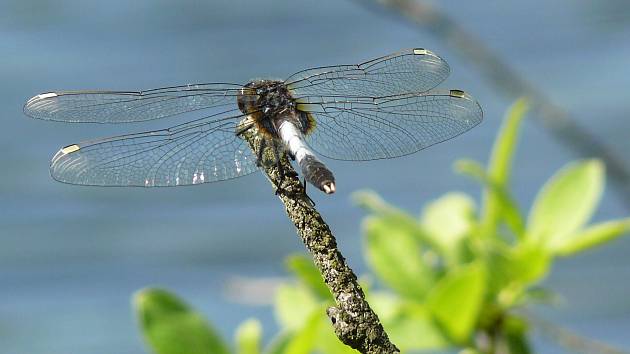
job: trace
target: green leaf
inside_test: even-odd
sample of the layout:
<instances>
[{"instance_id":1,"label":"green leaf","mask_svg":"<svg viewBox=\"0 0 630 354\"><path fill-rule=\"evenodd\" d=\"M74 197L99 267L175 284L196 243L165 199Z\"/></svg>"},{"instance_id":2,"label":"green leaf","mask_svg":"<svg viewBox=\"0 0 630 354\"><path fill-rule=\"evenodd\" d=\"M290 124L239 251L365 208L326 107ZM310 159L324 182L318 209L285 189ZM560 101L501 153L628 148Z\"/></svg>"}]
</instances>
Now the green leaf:
<instances>
[{"instance_id":1,"label":"green leaf","mask_svg":"<svg viewBox=\"0 0 630 354\"><path fill-rule=\"evenodd\" d=\"M424 209L421 219L422 225L427 235L434 239L434 243L440 246L441 252L450 264L454 264L461 260L462 246L462 242L466 237L474 226L476 209L474 201L467 195L463 193L451 192L428 204Z\"/></svg>"},{"instance_id":2,"label":"green leaf","mask_svg":"<svg viewBox=\"0 0 630 354\"><path fill-rule=\"evenodd\" d=\"M414 230L407 225L398 223L396 218L371 216L366 218L363 224L366 256L368 264L381 281L401 295L421 300L433 281L434 276L431 269L423 262L419 240L414 236Z\"/></svg>"},{"instance_id":3,"label":"green leaf","mask_svg":"<svg viewBox=\"0 0 630 354\"><path fill-rule=\"evenodd\" d=\"M147 288L136 293L133 300L135 311L144 339L154 352L158 354L227 354L231 351L215 329L207 323L203 316L192 309L175 295L165 290L152 288Z\"/></svg>"},{"instance_id":4,"label":"green leaf","mask_svg":"<svg viewBox=\"0 0 630 354\"><path fill-rule=\"evenodd\" d=\"M285 354L308 354L312 352L316 345L320 327L322 320L322 313L323 309L319 308L307 315L304 319L304 326L296 332L292 339L287 343Z\"/></svg>"},{"instance_id":5,"label":"green leaf","mask_svg":"<svg viewBox=\"0 0 630 354\"><path fill-rule=\"evenodd\" d=\"M400 298L389 291L381 290L375 290L366 295L366 299L375 313L377 314L379 318L382 322L386 322L391 319L398 315L398 306L401 302Z\"/></svg>"},{"instance_id":6,"label":"green leaf","mask_svg":"<svg viewBox=\"0 0 630 354\"><path fill-rule=\"evenodd\" d=\"M423 350L437 350L447 348L451 345L433 319L432 315L426 307L417 303L403 302L399 301L394 307L398 315L386 321L383 319L383 325L390 335L392 342L396 344L402 353Z\"/></svg>"},{"instance_id":7,"label":"green leaf","mask_svg":"<svg viewBox=\"0 0 630 354\"><path fill-rule=\"evenodd\" d=\"M603 190L604 178L604 164L598 160L584 160L569 164L559 171L546 183L537 196L529 216L528 225L528 238L535 241L539 241L548 246L556 245L586 224L590 218L600 199Z\"/></svg>"},{"instance_id":8,"label":"green leaf","mask_svg":"<svg viewBox=\"0 0 630 354\"><path fill-rule=\"evenodd\" d=\"M407 212L392 205L384 201L379 195L372 191L366 190L354 192L352 196L355 203L369 212L377 216L385 217L399 224L411 232L413 236L421 242L421 245L425 245L429 246L437 251L441 251L440 246L433 237L423 230L416 218Z\"/></svg>"},{"instance_id":9,"label":"green leaf","mask_svg":"<svg viewBox=\"0 0 630 354\"><path fill-rule=\"evenodd\" d=\"M303 327L306 319L315 309L319 308L318 301L308 289L301 285L282 284L277 288L274 300L274 308L276 317L281 327L288 330L297 330Z\"/></svg>"},{"instance_id":10,"label":"green leaf","mask_svg":"<svg viewBox=\"0 0 630 354\"><path fill-rule=\"evenodd\" d=\"M317 343L315 346L317 349L317 353L326 354L330 353L333 354L359 354L359 352L355 350L341 342L337 336L335 335L334 330L328 318L322 315L321 320L321 324L319 328L319 332L317 338Z\"/></svg>"},{"instance_id":11,"label":"green leaf","mask_svg":"<svg viewBox=\"0 0 630 354\"><path fill-rule=\"evenodd\" d=\"M525 242L519 244L510 250L508 255L509 261L508 270L510 279L514 282L520 282L524 284L531 284L545 277L550 272L550 264L551 258L549 252L545 249L534 243Z\"/></svg>"},{"instance_id":12,"label":"green leaf","mask_svg":"<svg viewBox=\"0 0 630 354\"><path fill-rule=\"evenodd\" d=\"M416 219L405 211L390 204L385 201L376 193L370 190L362 190L353 193L352 196L353 201L360 207L374 215L388 218L394 220L408 228L418 239L422 240L423 236Z\"/></svg>"},{"instance_id":13,"label":"green leaf","mask_svg":"<svg viewBox=\"0 0 630 354\"><path fill-rule=\"evenodd\" d=\"M461 159L455 162L455 168L457 172L464 174L476 180L484 185L486 189L492 196L493 200L499 207L497 212L492 218L492 225L485 224L483 232L496 232L496 218L501 217L519 239L523 238L525 230L525 224L521 213L517 204L513 199L509 192L506 188L495 181L484 171L483 166L475 161L467 159Z\"/></svg>"},{"instance_id":14,"label":"green leaf","mask_svg":"<svg viewBox=\"0 0 630 354\"><path fill-rule=\"evenodd\" d=\"M569 237L559 238L555 238L551 246L558 255L565 256L569 256L611 241L630 232L630 218L605 222L591 226Z\"/></svg>"},{"instance_id":15,"label":"green leaf","mask_svg":"<svg viewBox=\"0 0 630 354\"><path fill-rule=\"evenodd\" d=\"M505 308L513 306L522 299L525 289L532 284L534 284L543 278L549 273L550 269L551 256L548 250L536 243L530 242L523 242L513 247L508 247L496 243L489 254L488 262L488 293L497 295L496 297L500 305Z\"/></svg>"},{"instance_id":16,"label":"green leaf","mask_svg":"<svg viewBox=\"0 0 630 354\"><path fill-rule=\"evenodd\" d=\"M427 297L427 304L429 309L437 322L448 336L457 343L464 344L469 341L475 327L483 302L485 291L486 272L483 264L477 262L461 267L452 269L447 275L438 282L435 287Z\"/></svg>"},{"instance_id":17,"label":"green leaf","mask_svg":"<svg viewBox=\"0 0 630 354\"><path fill-rule=\"evenodd\" d=\"M254 319L249 319L243 323L237 328L235 338L236 336L236 346L237 350L236 353L241 354L260 354L260 345L262 334L262 327L259 321Z\"/></svg>"},{"instance_id":18,"label":"green leaf","mask_svg":"<svg viewBox=\"0 0 630 354\"><path fill-rule=\"evenodd\" d=\"M400 209L393 206L385 201L375 192L371 190L360 190L352 193L352 199L355 204L369 212L374 214L383 215L395 214L401 212Z\"/></svg>"},{"instance_id":19,"label":"green leaf","mask_svg":"<svg viewBox=\"0 0 630 354\"><path fill-rule=\"evenodd\" d=\"M521 123L529 108L528 102L524 99L518 99L510 108L507 113L500 131L495 141L488 166L488 173L489 179L499 187L506 189L509 182L514 152L518 141L518 137ZM484 191L482 213L481 220L487 234L492 235L495 233L502 204L496 193L492 193L490 189Z\"/></svg>"},{"instance_id":20,"label":"green leaf","mask_svg":"<svg viewBox=\"0 0 630 354\"><path fill-rule=\"evenodd\" d=\"M285 354L289 344L293 339L295 335L291 332L287 331L283 331L276 335L264 350L264 354Z\"/></svg>"},{"instance_id":21,"label":"green leaf","mask_svg":"<svg viewBox=\"0 0 630 354\"><path fill-rule=\"evenodd\" d=\"M474 348L466 348L458 352L458 354L483 354L483 353Z\"/></svg>"},{"instance_id":22,"label":"green leaf","mask_svg":"<svg viewBox=\"0 0 630 354\"><path fill-rule=\"evenodd\" d=\"M322 300L330 301L334 300L319 271L310 258L301 254L297 254L288 257L286 262L289 269L297 278Z\"/></svg>"},{"instance_id":23,"label":"green leaf","mask_svg":"<svg viewBox=\"0 0 630 354\"><path fill-rule=\"evenodd\" d=\"M448 347L449 343L435 323L427 308L419 302L411 300L406 301L388 291L372 291L367 298L368 302L381 321L390 338L403 353L421 350L434 350ZM325 351L325 353L335 353L332 351Z\"/></svg>"},{"instance_id":24,"label":"green leaf","mask_svg":"<svg viewBox=\"0 0 630 354\"><path fill-rule=\"evenodd\" d=\"M529 109L529 105L526 99L522 98L514 103L508 110L505 117L504 122L499 132L492 150L488 168L488 175L492 177L499 185L504 185L509 181L513 157L516 146L518 142L518 136L520 129L520 125L522 121Z\"/></svg>"},{"instance_id":25,"label":"green leaf","mask_svg":"<svg viewBox=\"0 0 630 354\"><path fill-rule=\"evenodd\" d=\"M519 318L513 316L509 316L504 319L503 330L505 331L503 340L510 354L527 354L532 353L527 338L528 327L525 321Z\"/></svg>"}]
</instances>

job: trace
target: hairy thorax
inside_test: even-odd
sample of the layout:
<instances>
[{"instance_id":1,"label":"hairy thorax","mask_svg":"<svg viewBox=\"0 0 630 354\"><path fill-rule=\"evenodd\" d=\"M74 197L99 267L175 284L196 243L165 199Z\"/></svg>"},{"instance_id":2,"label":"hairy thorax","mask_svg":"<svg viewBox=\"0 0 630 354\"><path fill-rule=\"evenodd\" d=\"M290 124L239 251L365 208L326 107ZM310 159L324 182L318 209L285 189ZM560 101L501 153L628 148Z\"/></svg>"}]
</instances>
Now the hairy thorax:
<instances>
[{"instance_id":1,"label":"hairy thorax","mask_svg":"<svg viewBox=\"0 0 630 354\"><path fill-rule=\"evenodd\" d=\"M293 123L305 136L313 127L312 121L306 113L297 110L297 103L286 86L282 81L272 80L254 80L244 86L237 98L238 106L241 112L250 116L260 132L268 137L277 139L279 126L287 120Z\"/></svg>"}]
</instances>

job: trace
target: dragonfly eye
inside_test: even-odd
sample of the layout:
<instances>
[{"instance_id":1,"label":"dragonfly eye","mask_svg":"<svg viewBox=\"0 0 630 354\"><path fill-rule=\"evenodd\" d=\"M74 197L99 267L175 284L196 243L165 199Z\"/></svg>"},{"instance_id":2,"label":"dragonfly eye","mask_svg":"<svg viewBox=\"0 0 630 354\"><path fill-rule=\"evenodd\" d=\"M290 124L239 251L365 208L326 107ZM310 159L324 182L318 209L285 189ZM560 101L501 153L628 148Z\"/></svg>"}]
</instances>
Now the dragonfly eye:
<instances>
[{"instance_id":1,"label":"dragonfly eye","mask_svg":"<svg viewBox=\"0 0 630 354\"><path fill-rule=\"evenodd\" d=\"M253 111L257 110L257 107L260 96L254 95L254 92L258 93L258 90L255 91L251 90L244 90L238 94L237 99L237 103L240 110L242 113L247 114Z\"/></svg>"}]
</instances>

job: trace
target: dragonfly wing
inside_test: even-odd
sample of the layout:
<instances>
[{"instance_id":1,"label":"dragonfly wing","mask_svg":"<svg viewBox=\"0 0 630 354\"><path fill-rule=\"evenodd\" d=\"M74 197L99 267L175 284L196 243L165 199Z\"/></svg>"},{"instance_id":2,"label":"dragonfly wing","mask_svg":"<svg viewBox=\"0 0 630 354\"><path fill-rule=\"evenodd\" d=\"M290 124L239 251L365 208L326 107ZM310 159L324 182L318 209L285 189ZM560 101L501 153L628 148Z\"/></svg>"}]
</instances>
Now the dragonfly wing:
<instances>
[{"instance_id":1,"label":"dragonfly wing","mask_svg":"<svg viewBox=\"0 0 630 354\"><path fill-rule=\"evenodd\" d=\"M444 92L432 91L419 94L410 94L378 98L331 98L321 97L308 103L299 103L298 109L312 115L316 123L316 127L306 138L313 149L322 155L333 159L344 160L371 160L397 157L413 153L440 142L450 139L467 131L481 122L483 114L480 105L470 96L459 89Z\"/></svg>"},{"instance_id":2,"label":"dragonfly wing","mask_svg":"<svg viewBox=\"0 0 630 354\"><path fill-rule=\"evenodd\" d=\"M377 97L416 92L425 92L435 87L448 77L450 70L448 64L441 58L429 50L416 48L403 51L356 65L344 65L315 68L302 71L292 75L285 82L295 98L300 98L310 96L366 96Z\"/></svg>"},{"instance_id":3,"label":"dragonfly wing","mask_svg":"<svg viewBox=\"0 0 630 354\"><path fill-rule=\"evenodd\" d=\"M196 120L167 129L120 136L75 144L63 148L53 157L50 168L52 177L59 181L72 184L107 186L142 186L146 187L187 185L211 182L234 178L252 173L257 169L255 157L246 143L235 134L244 115L237 114Z\"/></svg>"},{"instance_id":4,"label":"dragonfly wing","mask_svg":"<svg viewBox=\"0 0 630 354\"><path fill-rule=\"evenodd\" d=\"M240 93L246 93L242 86L236 84L210 83L168 87L143 91L68 91L44 93L33 97L27 101L24 107L25 114L32 117L45 120L69 122L113 123L136 122L157 119L192 111L214 108L220 110L227 110L236 106L236 96Z\"/></svg>"}]
</instances>

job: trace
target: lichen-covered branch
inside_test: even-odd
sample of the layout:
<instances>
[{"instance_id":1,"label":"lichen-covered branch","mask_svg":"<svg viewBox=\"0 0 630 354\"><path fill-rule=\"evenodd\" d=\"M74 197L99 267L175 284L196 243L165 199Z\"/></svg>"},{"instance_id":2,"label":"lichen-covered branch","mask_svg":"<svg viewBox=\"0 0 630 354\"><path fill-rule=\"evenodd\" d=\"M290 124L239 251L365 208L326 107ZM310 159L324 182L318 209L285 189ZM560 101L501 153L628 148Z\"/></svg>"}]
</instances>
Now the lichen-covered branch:
<instances>
[{"instance_id":1,"label":"lichen-covered branch","mask_svg":"<svg viewBox=\"0 0 630 354\"><path fill-rule=\"evenodd\" d=\"M285 177L281 180L281 176L271 149L262 153L262 169L275 188L279 187L277 194L284 205L288 216L296 227L299 235L313 257L314 262L320 271L336 302L336 306L328 309L327 313L331 321L337 336L342 342L362 353L396 353L400 352L390 341L377 316L370 307L360 286L357 281L357 277L346 263L344 258L338 250L336 240L328 226L314 207L310 199L306 196L304 188L285 154L281 154L279 167L284 171ZM248 143L257 157L262 140L253 127L240 136Z\"/></svg>"}]
</instances>

